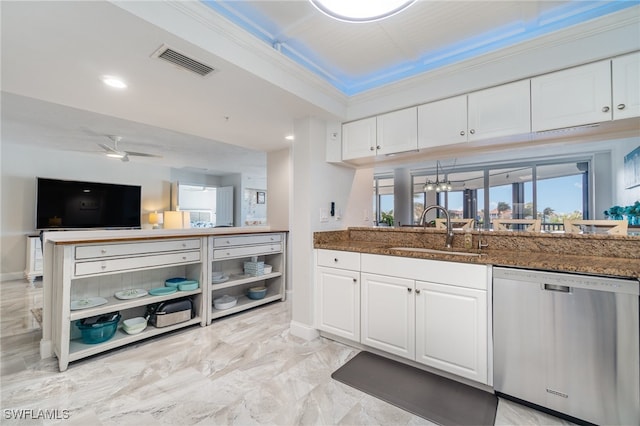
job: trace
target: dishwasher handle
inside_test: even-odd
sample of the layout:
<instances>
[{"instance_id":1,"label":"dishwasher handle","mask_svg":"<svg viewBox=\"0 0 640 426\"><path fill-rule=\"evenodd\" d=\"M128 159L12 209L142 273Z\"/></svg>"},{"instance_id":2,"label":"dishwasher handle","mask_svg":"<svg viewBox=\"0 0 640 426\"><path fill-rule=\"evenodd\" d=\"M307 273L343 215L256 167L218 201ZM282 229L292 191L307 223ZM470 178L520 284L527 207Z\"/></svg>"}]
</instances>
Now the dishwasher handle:
<instances>
[{"instance_id":1,"label":"dishwasher handle","mask_svg":"<svg viewBox=\"0 0 640 426\"><path fill-rule=\"evenodd\" d=\"M543 290L550 291L552 291L562 293L571 293L571 287L562 285L550 284L546 284L546 283L542 285Z\"/></svg>"}]
</instances>

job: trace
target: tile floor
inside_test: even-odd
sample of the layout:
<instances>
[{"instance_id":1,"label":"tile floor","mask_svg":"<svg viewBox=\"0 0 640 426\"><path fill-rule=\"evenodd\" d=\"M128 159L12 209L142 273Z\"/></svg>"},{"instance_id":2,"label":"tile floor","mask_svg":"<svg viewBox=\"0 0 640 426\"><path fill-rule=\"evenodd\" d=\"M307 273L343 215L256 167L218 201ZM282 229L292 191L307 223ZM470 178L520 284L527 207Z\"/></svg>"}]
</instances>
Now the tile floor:
<instances>
[{"instance_id":1,"label":"tile floor","mask_svg":"<svg viewBox=\"0 0 640 426\"><path fill-rule=\"evenodd\" d=\"M42 303L41 285L31 288L23 280L0 283L0 358L1 424L6 425L41 425L46 424L83 425L259 425L431 425L427 421L331 379L330 374L358 352L353 348L322 338L307 342L289 335L290 309L287 303L278 302L217 321L207 328L197 326L71 364L66 372L60 373L55 359L39 360L40 330L30 311ZM495 425L555 425L568 423L540 412L500 399ZM53 416L51 420L14 418L21 409L35 417L44 413Z\"/></svg>"}]
</instances>

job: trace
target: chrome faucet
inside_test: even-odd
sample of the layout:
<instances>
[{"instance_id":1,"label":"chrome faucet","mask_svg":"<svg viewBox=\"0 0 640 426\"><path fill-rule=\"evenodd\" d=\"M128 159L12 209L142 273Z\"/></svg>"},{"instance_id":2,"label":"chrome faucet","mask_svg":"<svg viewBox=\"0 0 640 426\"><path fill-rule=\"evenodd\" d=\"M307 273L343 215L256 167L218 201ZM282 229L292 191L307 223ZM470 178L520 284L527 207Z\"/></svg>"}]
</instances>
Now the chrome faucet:
<instances>
[{"instance_id":1,"label":"chrome faucet","mask_svg":"<svg viewBox=\"0 0 640 426\"><path fill-rule=\"evenodd\" d=\"M421 216L418 224L422 223L422 227L426 227L426 215L430 210L437 209L441 210L444 214L446 219L446 225L447 231L446 240L445 245L446 243L446 248L452 248L452 243L454 235L452 228L450 216L447 210L443 207L439 205L432 205L427 207L426 207Z\"/></svg>"}]
</instances>

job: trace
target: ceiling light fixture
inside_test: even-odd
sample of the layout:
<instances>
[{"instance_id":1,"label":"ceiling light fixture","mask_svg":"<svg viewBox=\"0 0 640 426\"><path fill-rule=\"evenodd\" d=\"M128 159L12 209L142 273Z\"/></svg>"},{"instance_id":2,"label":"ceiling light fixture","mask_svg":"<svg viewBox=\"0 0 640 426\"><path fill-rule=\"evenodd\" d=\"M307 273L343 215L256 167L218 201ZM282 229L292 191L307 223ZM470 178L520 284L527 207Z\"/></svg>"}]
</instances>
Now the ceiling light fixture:
<instances>
[{"instance_id":1,"label":"ceiling light fixture","mask_svg":"<svg viewBox=\"0 0 640 426\"><path fill-rule=\"evenodd\" d=\"M100 79L102 79L103 83L111 87L119 89L123 89L127 88L127 85L120 79L116 77L110 76L104 76Z\"/></svg>"},{"instance_id":2,"label":"ceiling light fixture","mask_svg":"<svg viewBox=\"0 0 640 426\"><path fill-rule=\"evenodd\" d=\"M446 192L452 190L452 186L450 181L445 181L439 182L439 161L437 161L436 166L436 178L435 183L428 179L424 186L424 191L431 191L435 190L437 192Z\"/></svg>"},{"instance_id":3,"label":"ceiling light fixture","mask_svg":"<svg viewBox=\"0 0 640 426\"><path fill-rule=\"evenodd\" d=\"M285 139L289 141L293 141L295 139L294 136L295 135L288 135L284 137L286 138Z\"/></svg>"},{"instance_id":4,"label":"ceiling light fixture","mask_svg":"<svg viewBox=\"0 0 640 426\"><path fill-rule=\"evenodd\" d=\"M404 10L414 3L417 0L309 0L318 10L330 17L342 21L356 23L371 22L387 18Z\"/></svg>"},{"instance_id":5,"label":"ceiling light fixture","mask_svg":"<svg viewBox=\"0 0 640 426\"><path fill-rule=\"evenodd\" d=\"M106 153L105 155L108 157L112 158L116 158L121 159L125 157L125 155L124 154L116 153Z\"/></svg>"}]
</instances>

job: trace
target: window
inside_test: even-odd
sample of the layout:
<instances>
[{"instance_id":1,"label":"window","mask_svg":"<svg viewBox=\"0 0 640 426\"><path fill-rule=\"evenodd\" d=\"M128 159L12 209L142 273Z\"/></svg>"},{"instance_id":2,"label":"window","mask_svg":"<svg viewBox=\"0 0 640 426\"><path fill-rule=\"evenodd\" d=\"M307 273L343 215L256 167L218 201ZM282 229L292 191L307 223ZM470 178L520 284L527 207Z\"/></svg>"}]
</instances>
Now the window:
<instances>
[{"instance_id":1,"label":"window","mask_svg":"<svg viewBox=\"0 0 640 426\"><path fill-rule=\"evenodd\" d=\"M545 161L496 167L467 167L441 174L440 180L451 181L452 191L439 193L424 190L424 185L427 180L435 181L435 174L427 172L413 173L413 193L414 223L417 224L425 205L438 204L446 208L452 218L474 218L478 228L490 229L492 219L541 219L543 230L561 230L564 218L579 219L589 219L589 160L569 161L559 162ZM432 217L428 217L429 221L437 217L434 211Z\"/></svg>"},{"instance_id":2,"label":"window","mask_svg":"<svg viewBox=\"0 0 640 426\"><path fill-rule=\"evenodd\" d=\"M374 176L373 199L373 209L377 224L384 224L392 226L394 221L393 215L394 205L394 181L393 177L385 176Z\"/></svg>"}]
</instances>

